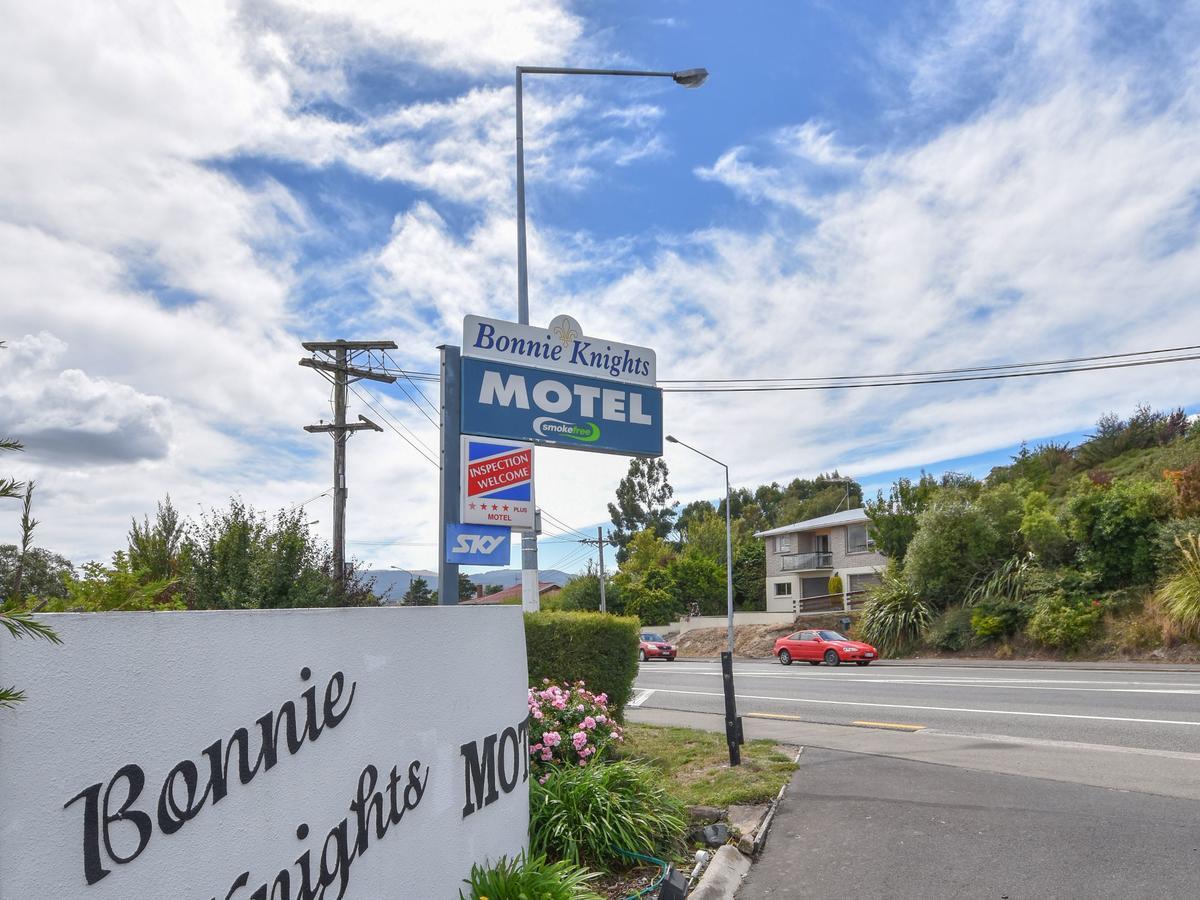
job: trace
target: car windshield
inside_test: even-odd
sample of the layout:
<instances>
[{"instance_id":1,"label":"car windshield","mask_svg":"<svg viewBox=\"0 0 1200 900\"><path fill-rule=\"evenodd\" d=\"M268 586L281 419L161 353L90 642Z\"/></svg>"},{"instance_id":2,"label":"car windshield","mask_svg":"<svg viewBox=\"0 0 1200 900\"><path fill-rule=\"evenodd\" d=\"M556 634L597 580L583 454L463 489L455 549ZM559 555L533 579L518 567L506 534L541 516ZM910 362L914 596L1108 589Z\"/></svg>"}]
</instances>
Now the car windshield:
<instances>
[{"instance_id":1,"label":"car windshield","mask_svg":"<svg viewBox=\"0 0 1200 900\"><path fill-rule=\"evenodd\" d=\"M848 639L836 632L832 631L826 631L822 630L822 631L817 632L824 641L844 641Z\"/></svg>"},{"instance_id":2,"label":"car windshield","mask_svg":"<svg viewBox=\"0 0 1200 900\"><path fill-rule=\"evenodd\" d=\"M660 635L653 633L643 633L640 638L646 642L664 642L664 639Z\"/></svg>"}]
</instances>

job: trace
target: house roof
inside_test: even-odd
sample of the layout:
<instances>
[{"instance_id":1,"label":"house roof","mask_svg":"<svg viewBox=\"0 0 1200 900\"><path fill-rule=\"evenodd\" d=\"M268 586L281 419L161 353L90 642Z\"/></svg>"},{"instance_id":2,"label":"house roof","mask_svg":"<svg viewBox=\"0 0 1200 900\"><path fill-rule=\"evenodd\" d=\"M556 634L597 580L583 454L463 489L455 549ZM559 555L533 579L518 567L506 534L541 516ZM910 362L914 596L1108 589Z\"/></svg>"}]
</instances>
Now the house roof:
<instances>
[{"instance_id":1,"label":"house roof","mask_svg":"<svg viewBox=\"0 0 1200 900\"><path fill-rule=\"evenodd\" d=\"M864 508L857 508L830 514L756 533L755 537L765 537L788 533L812 530L841 525L867 523L869 519Z\"/></svg>"},{"instance_id":2,"label":"house roof","mask_svg":"<svg viewBox=\"0 0 1200 900\"><path fill-rule=\"evenodd\" d=\"M522 597L522 584L517 584L509 588L480 597L475 597L460 601L458 605L485 605L502 604L508 601L520 601ZM549 592L561 590L560 586L553 582L541 581L539 585L538 596L543 596Z\"/></svg>"}]
</instances>

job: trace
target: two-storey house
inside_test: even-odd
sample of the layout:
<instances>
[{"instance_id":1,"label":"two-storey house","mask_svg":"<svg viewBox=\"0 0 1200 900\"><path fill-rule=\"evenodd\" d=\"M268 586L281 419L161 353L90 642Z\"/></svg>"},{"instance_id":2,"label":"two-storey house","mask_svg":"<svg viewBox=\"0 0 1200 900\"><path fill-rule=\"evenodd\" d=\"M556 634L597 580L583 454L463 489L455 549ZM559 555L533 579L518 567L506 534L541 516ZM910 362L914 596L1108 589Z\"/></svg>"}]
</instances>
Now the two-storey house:
<instances>
[{"instance_id":1,"label":"two-storey house","mask_svg":"<svg viewBox=\"0 0 1200 900\"><path fill-rule=\"evenodd\" d=\"M877 582L887 559L876 550L868 532L868 515L860 507L756 533L766 544L766 611L771 612L805 612L808 605L812 610L842 608L850 596ZM828 596L829 579L836 574L841 576L845 598L830 597L826 602L801 603L806 598L823 598Z\"/></svg>"}]
</instances>

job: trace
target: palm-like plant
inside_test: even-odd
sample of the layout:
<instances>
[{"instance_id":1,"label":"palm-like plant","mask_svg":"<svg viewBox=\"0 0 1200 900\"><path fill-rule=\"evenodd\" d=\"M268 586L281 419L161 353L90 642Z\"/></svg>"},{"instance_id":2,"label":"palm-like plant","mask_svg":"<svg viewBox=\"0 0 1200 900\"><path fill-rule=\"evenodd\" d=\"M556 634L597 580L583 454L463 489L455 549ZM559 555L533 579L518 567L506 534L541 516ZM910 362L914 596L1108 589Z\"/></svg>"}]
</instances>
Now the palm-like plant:
<instances>
[{"instance_id":1,"label":"palm-like plant","mask_svg":"<svg viewBox=\"0 0 1200 900\"><path fill-rule=\"evenodd\" d=\"M874 587L865 605L856 630L857 636L877 647L883 654L896 655L914 644L929 627L933 618L933 609L908 584L900 572L890 568L883 574L880 584Z\"/></svg>"},{"instance_id":2,"label":"palm-like plant","mask_svg":"<svg viewBox=\"0 0 1200 900\"><path fill-rule=\"evenodd\" d=\"M1176 538L1175 542L1180 551L1179 564L1176 570L1162 581L1157 592L1157 597L1165 613L1192 637L1200 636L1200 534L1188 534Z\"/></svg>"}]
</instances>

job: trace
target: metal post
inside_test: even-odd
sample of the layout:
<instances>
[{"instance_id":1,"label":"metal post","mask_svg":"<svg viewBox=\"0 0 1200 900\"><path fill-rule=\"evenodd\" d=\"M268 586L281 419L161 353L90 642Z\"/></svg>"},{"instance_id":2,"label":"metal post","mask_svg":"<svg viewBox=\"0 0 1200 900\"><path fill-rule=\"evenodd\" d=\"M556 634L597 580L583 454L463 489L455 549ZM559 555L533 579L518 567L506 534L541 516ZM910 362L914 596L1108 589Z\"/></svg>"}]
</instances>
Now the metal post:
<instances>
[{"instance_id":1,"label":"metal post","mask_svg":"<svg viewBox=\"0 0 1200 900\"><path fill-rule=\"evenodd\" d=\"M742 740L741 723L736 711L736 700L734 690L732 664L732 654L728 652L721 652L721 661L725 708L725 726L730 765L735 766L740 765L740 744Z\"/></svg>"},{"instance_id":2,"label":"metal post","mask_svg":"<svg viewBox=\"0 0 1200 900\"><path fill-rule=\"evenodd\" d=\"M438 547L438 605L456 605L458 600L459 565L447 562L446 527L448 523L457 523L460 518L460 475L461 367L460 348L443 344L439 349L441 353L440 439L440 491Z\"/></svg>"},{"instance_id":3,"label":"metal post","mask_svg":"<svg viewBox=\"0 0 1200 900\"><path fill-rule=\"evenodd\" d=\"M734 651L734 615L732 569L733 562L731 544L731 496L728 465L725 465L726 487L726 554L727 584L727 614L728 618L727 627L728 651L732 658Z\"/></svg>"},{"instance_id":4,"label":"metal post","mask_svg":"<svg viewBox=\"0 0 1200 900\"><path fill-rule=\"evenodd\" d=\"M347 366L347 351L343 346L335 349L335 359L338 370L335 375L334 388L334 485L333 508L333 534L334 574L338 587L343 587L345 579L345 519L347 495L346 480L346 416L348 377Z\"/></svg>"},{"instance_id":5,"label":"metal post","mask_svg":"<svg viewBox=\"0 0 1200 900\"><path fill-rule=\"evenodd\" d=\"M525 201L523 135L522 69L517 66L515 78L516 132L516 169L517 217L518 323L527 325L529 320Z\"/></svg>"},{"instance_id":6,"label":"metal post","mask_svg":"<svg viewBox=\"0 0 1200 900\"><path fill-rule=\"evenodd\" d=\"M604 565L604 542L602 526L598 526L597 530L598 536L597 543L599 558L599 584L600 604L599 608L602 613L607 611L606 602L605 574Z\"/></svg>"}]
</instances>

